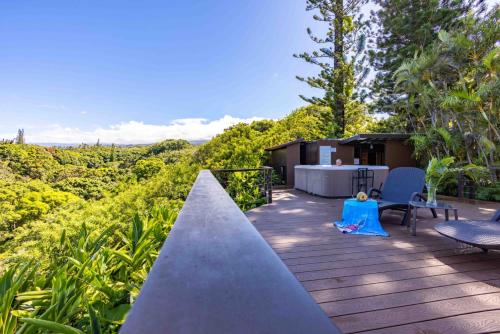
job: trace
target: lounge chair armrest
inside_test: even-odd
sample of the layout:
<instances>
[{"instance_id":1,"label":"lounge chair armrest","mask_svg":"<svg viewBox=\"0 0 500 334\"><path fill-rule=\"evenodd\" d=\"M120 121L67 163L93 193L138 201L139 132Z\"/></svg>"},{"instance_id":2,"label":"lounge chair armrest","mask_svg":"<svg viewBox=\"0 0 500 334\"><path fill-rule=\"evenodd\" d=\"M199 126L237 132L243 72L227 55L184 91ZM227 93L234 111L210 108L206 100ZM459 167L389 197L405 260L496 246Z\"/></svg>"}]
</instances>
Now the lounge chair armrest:
<instances>
[{"instance_id":1,"label":"lounge chair armrest","mask_svg":"<svg viewBox=\"0 0 500 334\"><path fill-rule=\"evenodd\" d=\"M375 188L370 188L368 192L368 197L370 198L374 198L374 193L378 194L377 195L377 199L379 196L380 198L381 192L379 189Z\"/></svg>"},{"instance_id":2,"label":"lounge chair armrest","mask_svg":"<svg viewBox=\"0 0 500 334\"><path fill-rule=\"evenodd\" d=\"M425 196L423 194L416 192L415 192L411 195L410 200L411 201L417 201L415 202L421 201L425 201L427 200Z\"/></svg>"}]
</instances>

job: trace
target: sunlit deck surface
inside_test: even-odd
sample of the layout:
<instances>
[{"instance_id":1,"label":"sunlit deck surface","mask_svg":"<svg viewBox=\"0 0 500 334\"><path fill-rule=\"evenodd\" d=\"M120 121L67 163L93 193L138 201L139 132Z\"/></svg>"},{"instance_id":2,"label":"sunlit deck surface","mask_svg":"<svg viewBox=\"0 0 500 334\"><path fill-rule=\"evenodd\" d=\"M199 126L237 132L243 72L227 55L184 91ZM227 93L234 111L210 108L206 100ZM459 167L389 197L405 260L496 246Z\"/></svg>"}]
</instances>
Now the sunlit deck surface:
<instances>
[{"instance_id":1,"label":"sunlit deck surface","mask_svg":"<svg viewBox=\"0 0 500 334\"><path fill-rule=\"evenodd\" d=\"M346 333L475 333L500 332L500 252L491 251L487 255L477 249L468 247L443 237L433 230L433 225L444 219L443 212L438 212L439 218L433 219L430 212L419 210L417 236L413 237L400 223L402 215L398 212L386 212L382 218L382 226L391 234L389 238L343 235L333 227L332 222L341 217L343 200L316 197L294 190L274 192L273 203L248 211L247 215L265 239L326 313ZM487 202L469 203L449 202L458 206L460 219L489 219L500 204Z\"/></svg>"}]
</instances>

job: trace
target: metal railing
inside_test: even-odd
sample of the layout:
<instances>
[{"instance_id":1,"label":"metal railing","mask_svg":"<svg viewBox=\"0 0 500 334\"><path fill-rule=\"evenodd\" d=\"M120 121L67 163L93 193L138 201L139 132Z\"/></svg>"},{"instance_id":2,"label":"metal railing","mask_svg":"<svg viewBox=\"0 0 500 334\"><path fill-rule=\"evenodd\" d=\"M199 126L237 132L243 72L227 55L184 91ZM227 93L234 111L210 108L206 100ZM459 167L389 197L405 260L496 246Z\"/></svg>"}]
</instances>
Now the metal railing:
<instances>
[{"instance_id":1,"label":"metal railing","mask_svg":"<svg viewBox=\"0 0 500 334\"><path fill-rule=\"evenodd\" d=\"M174 226L149 274L145 283L120 332L124 334L137 333L341 333L270 247L209 171L202 171L195 182Z\"/></svg>"},{"instance_id":2,"label":"metal railing","mask_svg":"<svg viewBox=\"0 0 500 334\"><path fill-rule=\"evenodd\" d=\"M475 199L476 195L479 185L477 184L463 173L459 173L457 177L457 198ZM491 180L494 182L498 182L500 179L499 175L500 175L500 166L491 166L488 168L491 176Z\"/></svg>"},{"instance_id":3,"label":"metal railing","mask_svg":"<svg viewBox=\"0 0 500 334\"><path fill-rule=\"evenodd\" d=\"M220 169L212 170L212 172L222 186L226 189L229 183L229 175L236 173L255 172L259 172L259 189L263 197L265 197L268 204L272 202L272 183L273 167L264 166L259 168L251 168L229 169Z\"/></svg>"}]
</instances>

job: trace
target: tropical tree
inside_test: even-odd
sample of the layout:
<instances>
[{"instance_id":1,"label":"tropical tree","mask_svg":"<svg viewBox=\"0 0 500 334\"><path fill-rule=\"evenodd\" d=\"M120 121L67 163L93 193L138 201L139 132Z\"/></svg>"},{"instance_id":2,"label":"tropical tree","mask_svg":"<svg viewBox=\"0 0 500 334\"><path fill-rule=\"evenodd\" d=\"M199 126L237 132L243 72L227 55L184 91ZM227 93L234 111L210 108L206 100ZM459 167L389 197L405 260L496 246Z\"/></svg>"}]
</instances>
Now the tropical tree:
<instances>
[{"instance_id":1,"label":"tropical tree","mask_svg":"<svg viewBox=\"0 0 500 334\"><path fill-rule=\"evenodd\" d=\"M430 49L400 66L394 76L396 90L406 98L398 103L410 130L417 134L412 138L417 150L424 157L446 155L452 155L463 161L489 166L499 159L500 127L500 49L496 43L500 39L499 10L497 6L484 16L470 14L462 20L462 29L448 32L441 30L436 41Z\"/></svg>"},{"instance_id":2,"label":"tropical tree","mask_svg":"<svg viewBox=\"0 0 500 334\"><path fill-rule=\"evenodd\" d=\"M368 73L368 67L363 66L367 57L363 54L368 26L360 13L360 6L368 0L307 0L306 11L314 11L313 19L318 22L323 23L328 27L324 37L319 37L312 32L311 28L307 28L307 32L312 41L320 45L319 50L294 55L294 57L301 59L320 68L319 75L305 78L297 75L298 80L308 83L311 87L320 89L324 91L324 97L307 97L300 95L302 99L312 104L330 107L333 113L334 127L334 134L340 136L344 135L346 123L345 117L347 104L354 96L355 90L365 78Z\"/></svg>"},{"instance_id":3,"label":"tropical tree","mask_svg":"<svg viewBox=\"0 0 500 334\"><path fill-rule=\"evenodd\" d=\"M372 93L375 100L373 107L376 111L392 114L399 112L397 101L404 99L404 95L395 90L394 83L392 76L405 60L413 58L415 54L419 54L427 50L436 40L438 31L457 29L462 23L460 19L473 9L477 11L484 11L484 1L470 0L374 0L379 9L371 14L374 29L371 34L369 56L371 64L377 72L376 76L372 84Z\"/></svg>"}]
</instances>

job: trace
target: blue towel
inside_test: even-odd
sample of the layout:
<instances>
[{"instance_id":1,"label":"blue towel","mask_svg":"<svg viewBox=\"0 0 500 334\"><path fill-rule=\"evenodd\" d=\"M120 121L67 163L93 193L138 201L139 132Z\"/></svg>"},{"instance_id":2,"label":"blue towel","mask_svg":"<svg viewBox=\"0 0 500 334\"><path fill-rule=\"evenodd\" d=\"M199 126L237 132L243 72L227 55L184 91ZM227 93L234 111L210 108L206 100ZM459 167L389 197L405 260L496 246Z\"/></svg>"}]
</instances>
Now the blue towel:
<instances>
[{"instance_id":1,"label":"blue towel","mask_svg":"<svg viewBox=\"0 0 500 334\"><path fill-rule=\"evenodd\" d=\"M356 199L346 199L344 203L342 216L342 220L334 222L334 225L343 233L351 234L370 235L389 237L389 234L382 227L378 218L378 205L376 201L371 199L364 202L357 201Z\"/></svg>"}]
</instances>

